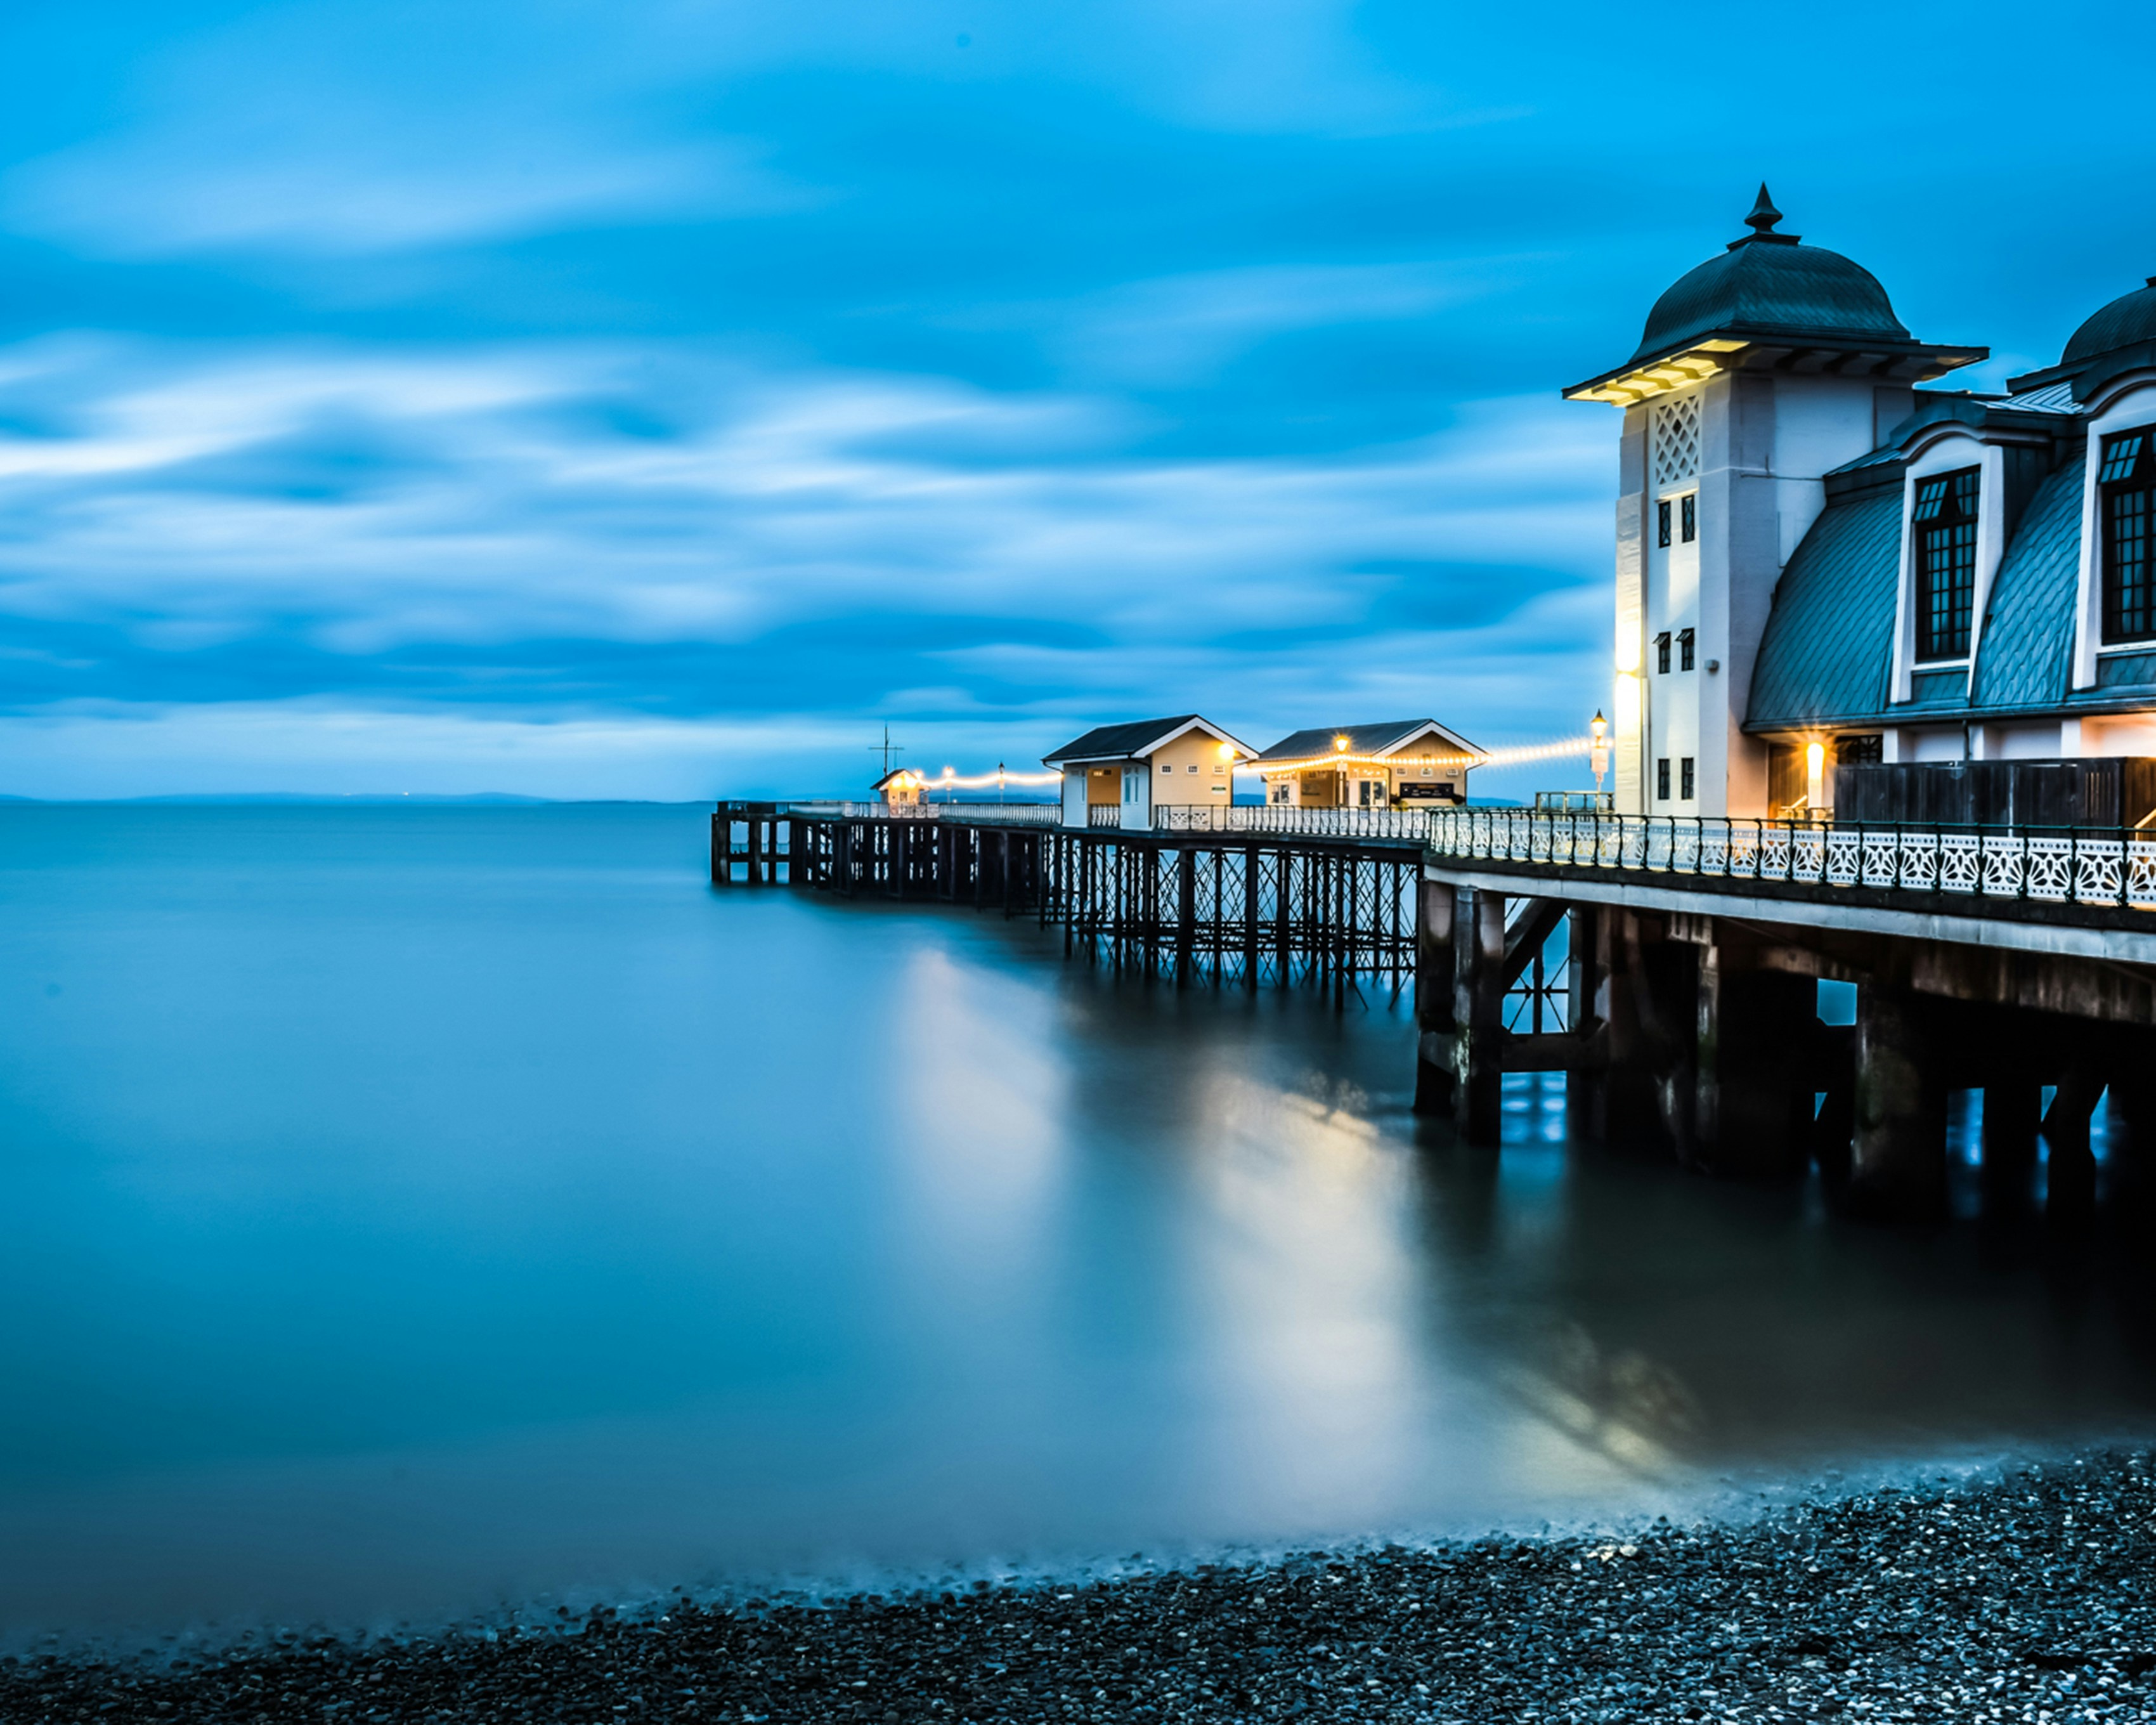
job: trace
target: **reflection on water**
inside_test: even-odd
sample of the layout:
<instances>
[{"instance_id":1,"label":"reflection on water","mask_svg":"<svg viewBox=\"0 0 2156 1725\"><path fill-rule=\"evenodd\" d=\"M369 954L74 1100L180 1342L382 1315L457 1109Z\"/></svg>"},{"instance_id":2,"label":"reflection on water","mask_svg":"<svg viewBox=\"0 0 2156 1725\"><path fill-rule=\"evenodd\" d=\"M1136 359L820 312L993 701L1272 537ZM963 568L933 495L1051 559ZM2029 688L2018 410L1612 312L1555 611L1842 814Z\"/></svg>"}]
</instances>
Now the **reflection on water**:
<instances>
[{"instance_id":1,"label":"reflection on water","mask_svg":"<svg viewBox=\"0 0 2156 1725\"><path fill-rule=\"evenodd\" d=\"M988 1563L1626 1512L1676 1500L1712 1476L2146 1428L2155 1389L2148 1317L2112 1241L2048 1230L2040 1209L1909 1234L1830 1223L1810 1190L1725 1187L1563 1139L1561 1083L1514 1080L1502 1153L1472 1151L1408 1116L1411 1029L1383 993L1337 1016L1305 993L1177 993L1061 962L1059 942L995 916L706 887L696 809L90 809L13 807L0 819L0 1629L456 1612L503 1600L876 1564Z\"/></svg>"}]
</instances>

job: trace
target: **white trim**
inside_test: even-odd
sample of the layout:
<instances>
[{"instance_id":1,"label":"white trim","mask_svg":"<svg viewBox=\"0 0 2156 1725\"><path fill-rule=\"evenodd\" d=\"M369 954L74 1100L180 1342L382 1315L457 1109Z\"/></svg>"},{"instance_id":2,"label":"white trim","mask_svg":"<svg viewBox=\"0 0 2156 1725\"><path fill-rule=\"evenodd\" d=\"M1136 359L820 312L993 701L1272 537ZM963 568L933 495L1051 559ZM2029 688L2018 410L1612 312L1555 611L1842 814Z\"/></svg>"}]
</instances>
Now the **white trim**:
<instances>
[{"instance_id":1,"label":"white trim","mask_svg":"<svg viewBox=\"0 0 2156 1725\"><path fill-rule=\"evenodd\" d=\"M1060 754L1041 757L1044 765L1058 768L1071 765L1149 759L1153 753L1194 730L1201 729L1219 741L1231 744L1245 758L1255 758L1255 752L1236 737L1199 716L1152 740L1141 747L1121 752L1095 755Z\"/></svg>"},{"instance_id":2,"label":"white trim","mask_svg":"<svg viewBox=\"0 0 2156 1725\"><path fill-rule=\"evenodd\" d=\"M2098 401L2087 404L2087 435L2071 689L2076 691L2097 686L2097 660L2108 653L2150 650L2156 644L2128 643L2108 647L2101 642L2101 571L2102 537L2097 481L2103 436L2138 424L2156 423L2156 371L2130 373L2099 392Z\"/></svg>"},{"instance_id":3,"label":"white trim","mask_svg":"<svg viewBox=\"0 0 2156 1725\"><path fill-rule=\"evenodd\" d=\"M1461 752L1479 756L1485 753L1460 734L1433 720L1427 720L1385 748L1372 752L1374 758L1385 758L1424 737L1434 733Z\"/></svg>"},{"instance_id":4,"label":"white trim","mask_svg":"<svg viewBox=\"0 0 2156 1725\"><path fill-rule=\"evenodd\" d=\"M1904 469L1904 495L1901 521L1901 553L1889 699L1891 705L1911 701L1914 674L1960 668L1964 671L1964 695L1973 690L1974 672L1981 645L1982 623L2004 550L2004 449L1983 440L1969 428L1957 422L1941 427ZM1972 466L1979 470L1979 485L1969 651L1953 660L1917 662L1914 643L1914 506L1919 482Z\"/></svg>"}]
</instances>

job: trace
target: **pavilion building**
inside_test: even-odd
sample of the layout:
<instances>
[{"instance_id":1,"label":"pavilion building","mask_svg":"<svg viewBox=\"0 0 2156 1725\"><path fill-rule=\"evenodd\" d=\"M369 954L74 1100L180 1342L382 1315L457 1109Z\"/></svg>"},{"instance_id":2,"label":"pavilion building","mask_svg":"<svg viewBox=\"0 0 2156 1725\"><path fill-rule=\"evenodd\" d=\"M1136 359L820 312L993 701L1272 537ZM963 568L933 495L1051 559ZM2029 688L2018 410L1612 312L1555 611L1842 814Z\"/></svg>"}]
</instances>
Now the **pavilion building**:
<instances>
[{"instance_id":1,"label":"pavilion building","mask_svg":"<svg viewBox=\"0 0 2156 1725\"><path fill-rule=\"evenodd\" d=\"M1133 827L1151 827L1157 810L1197 806L1226 808L1231 804L1235 763L1250 760L1253 752L1222 728L1196 714L1097 726L1042 758L1045 764L1062 773L1062 822L1071 826L1110 824Z\"/></svg>"},{"instance_id":2,"label":"pavilion building","mask_svg":"<svg viewBox=\"0 0 2156 1725\"><path fill-rule=\"evenodd\" d=\"M1465 737L1430 718L1310 728L1293 732L1260 753L1252 763L1264 782L1266 802L1276 806L1315 808L1388 808L1465 803L1469 772L1483 757Z\"/></svg>"},{"instance_id":3,"label":"pavilion building","mask_svg":"<svg viewBox=\"0 0 2156 1725\"><path fill-rule=\"evenodd\" d=\"M1921 342L1898 321L1879 281L1851 259L1775 231L1781 218L1762 187L1748 234L1658 299L1633 357L1565 393L1623 407L1616 528L1614 783L1620 810L1678 816L1817 811L1832 798L1835 765L2156 756L2156 279L2095 311L2070 339L2060 360L1989 395L1915 387L1988 356L1988 348Z\"/></svg>"}]
</instances>

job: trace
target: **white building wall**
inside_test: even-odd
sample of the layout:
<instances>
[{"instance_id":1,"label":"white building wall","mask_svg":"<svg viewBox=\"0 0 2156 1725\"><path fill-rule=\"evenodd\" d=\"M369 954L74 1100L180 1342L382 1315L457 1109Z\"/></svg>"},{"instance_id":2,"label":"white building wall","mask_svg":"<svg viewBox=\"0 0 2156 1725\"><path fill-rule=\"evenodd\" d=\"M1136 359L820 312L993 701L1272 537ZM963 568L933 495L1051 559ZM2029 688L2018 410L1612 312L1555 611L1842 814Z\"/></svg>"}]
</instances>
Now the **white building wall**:
<instances>
[{"instance_id":1,"label":"white building wall","mask_svg":"<svg viewBox=\"0 0 2156 1725\"><path fill-rule=\"evenodd\" d=\"M1722 373L1627 409L1620 449L1616 554L1615 660L1617 683L1612 757L1620 809L1711 816L1765 813L1768 791L1767 747L1743 732L1751 682L1775 586L1790 555L1825 506L1824 474L1867 452L1913 405L1909 390L1838 377L1740 371ZM1698 402L1700 436L1697 471L1675 474L1657 460L1656 410L1691 398ZM1686 547L1679 528L1666 551L1658 544L1656 505L1666 498L1678 506L1686 490L1698 495L1698 541ZM1682 672L1676 639L1686 626L1695 629L1695 669ZM1666 630L1672 636L1671 671L1657 672L1654 638ZM1696 760L1697 796L1681 801L1682 758ZM1656 762L1671 762L1671 798L1656 797Z\"/></svg>"}]
</instances>

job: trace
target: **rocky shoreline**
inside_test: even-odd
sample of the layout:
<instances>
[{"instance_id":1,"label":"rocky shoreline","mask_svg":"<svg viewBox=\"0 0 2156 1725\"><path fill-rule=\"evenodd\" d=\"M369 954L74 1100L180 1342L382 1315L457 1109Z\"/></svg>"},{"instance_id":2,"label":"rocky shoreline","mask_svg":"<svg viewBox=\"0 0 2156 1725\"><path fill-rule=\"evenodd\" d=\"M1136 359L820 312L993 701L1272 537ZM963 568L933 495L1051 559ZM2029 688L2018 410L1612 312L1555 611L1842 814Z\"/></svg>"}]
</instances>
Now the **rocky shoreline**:
<instances>
[{"instance_id":1,"label":"rocky shoreline","mask_svg":"<svg viewBox=\"0 0 2156 1725\"><path fill-rule=\"evenodd\" d=\"M2027 1466L1999 1479L1887 1491L1798 1505L1743 1522L1643 1528L1620 1538L1472 1541L1425 1548L1386 1548L1097 1580L803 1602L675 1603L630 1618L603 1609L547 1630L514 1625L413 1640L299 1639L157 1665L49 1656L0 1661L0 1721L16 1722L507 1721L971 1722L1203 1720L1398 1721L2030 1720L2042 1724L2156 1718L2156 1457L2123 1450Z\"/></svg>"}]
</instances>

